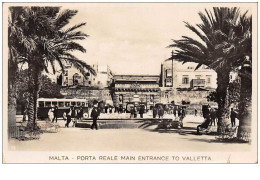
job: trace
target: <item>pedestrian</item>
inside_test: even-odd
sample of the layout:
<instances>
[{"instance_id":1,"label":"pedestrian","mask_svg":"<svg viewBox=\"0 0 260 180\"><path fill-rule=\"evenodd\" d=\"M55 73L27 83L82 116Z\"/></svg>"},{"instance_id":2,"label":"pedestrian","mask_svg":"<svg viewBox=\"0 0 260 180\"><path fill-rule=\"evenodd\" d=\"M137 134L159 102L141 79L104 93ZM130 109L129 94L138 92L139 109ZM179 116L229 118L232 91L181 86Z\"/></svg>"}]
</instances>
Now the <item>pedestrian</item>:
<instances>
[{"instance_id":1,"label":"pedestrian","mask_svg":"<svg viewBox=\"0 0 260 180\"><path fill-rule=\"evenodd\" d=\"M216 123L216 110L213 108L212 107L210 111L211 125L215 124L214 125L215 127Z\"/></svg>"},{"instance_id":2,"label":"pedestrian","mask_svg":"<svg viewBox=\"0 0 260 180\"><path fill-rule=\"evenodd\" d=\"M195 107L194 113L195 111L195 116L197 116L197 109Z\"/></svg>"},{"instance_id":3,"label":"pedestrian","mask_svg":"<svg viewBox=\"0 0 260 180\"><path fill-rule=\"evenodd\" d=\"M82 120L83 116L83 109L81 105L77 112L77 118L80 122Z\"/></svg>"},{"instance_id":4,"label":"pedestrian","mask_svg":"<svg viewBox=\"0 0 260 180\"><path fill-rule=\"evenodd\" d=\"M54 124L55 119L57 124L58 112L58 106L55 106L54 111L54 117L52 121Z\"/></svg>"},{"instance_id":5,"label":"pedestrian","mask_svg":"<svg viewBox=\"0 0 260 180\"><path fill-rule=\"evenodd\" d=\"M27 107L26 107L23 112L23 117L22 122L26 122L24 121L28 120L28 112Z\"/></svg>"},{"instance_id":6,"label":"pedestrian","mask_svg":"<svg viewBox=\"0 0 260 180\"><path fill-rule=\"evenodd\" d=\"M97 107L97 103L96 105L95 103L91 113L91 117L93 118L93 123L91 127L92 131L95 127L97 131L98 129L97 124L97 120L99 116L100 113L99 112Z\"/></svg>"},{"instance_id":7,"label":"pedestrian","mask_svg":"<svg viewBox=\"0 0 260 180\"><path fill-rule=\"evenodd\" d=\"M182 111L181 114L183 118L186 116L186 112L184 107L182 107Z\"/></svg>"},{"instance_id":8,"label":"pedestrian","mask_svg":"<svg viewBox=\"0 0 260 180\"><path fill-rule=\"evenodd\" d=\"M158 109L158 112L159 118L162 118L164 114L164 108L160 105Z\"/></svg>"},{"instance_id":9,"label":"pedestrian","mask_svg":"<svg viewBox=\"0 0 260 180\"><path fill-rule=\"evenodd\" d=\"M54 109L55 108L51 107L48 112L48 117L50 122L51 120L51 123L54 119Z\"/></svg>"},{"instance_id":10,"label":"pedestrian","mask_svg":"<svg viewBox=\"0 0 260 180\"><path fill-rule=\"evenodd\" d=\"M157 118L156 117L158 113L158 109L155 107L153 107L153 118Z\"/></svg>"},{"instance_id":11,"label":"pedestrian","mask_svg":"<svg viewBox=\"0 0 260 180\"><path fill-rule=\"evenodd\" d=\"M174 106L173 111L174 116L176 117L176 116L177 112L176 114L177 108L177 106Z\"/></svg>"},{"instance_id":12,"label":"pedestrian","mask_svg":"<svg viewBox=\"0 0 260 180\"><path fill-rule=\"evenodd\" d=\"M143 118L144 110L145 110L143 105L141 105L139 113L140 114L140 118Z\"/></svg>"},{"instance_id":13,"label":"pedestrian","mask_svg":"<svg viewBox=\"0 0 260 180\"><path fill-rule=\"evenodd\" d=\"M72 109L72 107L70 107L70 108L66 110L66 114L67 120L65 126L65 127L69 128L69 125L71 121Z\"/></svg>"},{"instance_id":14,"label":"pedestrian","mask_svg":"<svg viewBox=\"0 0 260 180\"><path fill-rule=\"evenodd\" d=\"M134 109L131 105L130 110L130 118L133 118L134 114Z\"/></svg>"},{"instance_id":15,"label":"pedestrian","mask_svg":"<svg viewBox=\"0 0 260 180\"><path fill-rule=\"evenodd\" d=\"M134 110L134 118L137 118L137 112L138 114L137 110L137 107L135 105Z\"/></svg>"},{"instance_id":16,"label":"pedestrian","mask_svg":"<svg viewBox=\"0 0 260 180\"><path fill-rule=\"evenodd\" d=\"M232 127L234 127L236 123L235 122L236 117L237 115L235 111L234 112L233 108L231 108L231 113L230 117L231 119L231 123Z\"/></svg>"},{"instance_id":17,"label":"pedestrian","mask_svg":"<svg viewBox=\"0 0 260 180\"><path fill-rule=\"evenodd\" d=\"M178 109L178 117L181 117L181 113L182 111L180 107Z\"/></svg>"},{"instance_id":18,"label":"pedestrian","mask_svg":"<svg viewBox=\"0 0 260 180\"><path fill-rule=\"evenodd\" d=\"M71 119L73 123L72 127L75 127L76 122L77 112L74 106L72 106L72 108Z\"/></svg>"},{"instance_id":19,"label":"pedestrian","mask_svg":"<svg viewBox=\"0 0 260 180\"><path fill-rule=\"evenodd\" d=\"M202 107L202 113L204 119L206 116L207 107L208 106L204 105Z\"/></svg>"},{"instance_id":20,"label":"pedestrian","mask_svg":"<svg viewBox=\"0 0 260 180\"><path fill-rule=\"evenodd\" d=\"M105 113L109 112L108 111L108 107L109 106L105 105Z\"/></svg>"},{"instance_id":21,"label":"pedestrian","mask_svg":"<svg viewBox=\"0 0 260 180\"><path fill-rule=\"evenodd\" d=\"M202 107L202 111L204 119L205 119L209 116L210 112L210 106L209 105L205 105Z\"/></svg>"}]
</instances>

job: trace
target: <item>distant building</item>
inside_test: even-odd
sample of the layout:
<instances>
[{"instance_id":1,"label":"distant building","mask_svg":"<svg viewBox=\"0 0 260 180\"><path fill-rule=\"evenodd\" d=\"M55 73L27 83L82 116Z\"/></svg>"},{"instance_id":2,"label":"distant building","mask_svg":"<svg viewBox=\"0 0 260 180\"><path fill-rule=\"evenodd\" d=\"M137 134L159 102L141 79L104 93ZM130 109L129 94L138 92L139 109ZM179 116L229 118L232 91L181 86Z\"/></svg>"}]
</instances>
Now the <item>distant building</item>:
<instances>
[{"instance_id":1,"label":"distant building","mask_svg":"<svg viewBox=\"0 0 260 180\"><path fill-rule=\"evenodd\" d=\"M123 107L128 109L128 105L131 104L143 104L145 105L147 109L149 109L155 105L155 104L160 102L160 93L159 84L160 76L158 75L114 75L114 85L113 89L114 91L113 98L113 102L114 106L118 106L122 105Z\"/></svg>"},{"instance_id":2,"label":"distant building","mask_svg":"<svg viewBox=\"0 0 260 180\"><path fill-rule=\"evenodd\" d=\"M57 76L57 83L64 87L78 86L91 87L95 87L102 88L109 87L112 82L113 74L108 65L92 65L92 68L96 71L97 75L96 76L92 75L89 71L87 71L84 77L83 74L71 64L66 64L65 67L65 72Z\"/></svg>"},{"instance_id":3,"label":"distant building","mask_svg":"<svg viewBox=\"0 0 260 180\"><path fill-rule=\"evenodd\" d=\"M66 64L65 68L65 72L57 76L57 83L61 85L62 86L61 90L61 94L62 94L67 98L76 98L85 99L91 102L94 100L109 102L112 104L112 97L110 91L110 86L113 81L113 74L109 66L105 65L101 65L95 64L91 66L96 72L96 75L92 75L89 71L87 71L84 77L83 74L71 64Z\"/></svg>"},{"instance_id":4,"label":"distant building","mask_svg":"<svg viewBox=\"0 0 260 180\"><path fill-rule=\"evenodd\" d=\"M179 62L175 61L173 61L173 70L172 69L172 61L166 61L162 64L161 71L161 87L185 88L216 88L217 84L216 80L217 76L216 72L213 70L208 68L207 66L203 65L198 69L195 72L195 69L197 65L196 63L189 63L183 64ZM172 71L173 71L173 75L172 76Z\"/></svg>"},{"instance_id":5,"label":"distant building","mask_svg":"<svg viewBox=\"0 0 260 180\"><path fill-rule=\"evenodd\" d=\"M211 69L204 65L195 71L197 64L195 63L190 63L182 64L181 62L173 61L164 61L161 67L160 83L161 95L161 103L170 103L173 101L176 103L196 103L194 104L203 103L207 103L207 98L206 100L207 95L217 87L217 75L215 71Z\"/></svg>"}]
</instances>

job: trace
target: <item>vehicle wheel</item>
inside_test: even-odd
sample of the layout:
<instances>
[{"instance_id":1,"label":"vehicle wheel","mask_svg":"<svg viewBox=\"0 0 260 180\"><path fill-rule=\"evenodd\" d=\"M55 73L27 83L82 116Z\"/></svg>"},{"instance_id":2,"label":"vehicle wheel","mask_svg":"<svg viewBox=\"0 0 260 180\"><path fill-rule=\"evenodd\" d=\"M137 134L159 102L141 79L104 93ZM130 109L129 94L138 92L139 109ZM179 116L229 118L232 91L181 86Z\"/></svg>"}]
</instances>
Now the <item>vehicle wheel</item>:
<instances>
[{"instance_id":1,"label":"vehicle wheel","mask_svg":"<svg viewBox=\"0 0 260 180\"><path fill-rule=\"evenodd\" d=\"M84 113L83 116L84 119L87 119L88 117L88 113Z\"/></svg>"}]
</instances>

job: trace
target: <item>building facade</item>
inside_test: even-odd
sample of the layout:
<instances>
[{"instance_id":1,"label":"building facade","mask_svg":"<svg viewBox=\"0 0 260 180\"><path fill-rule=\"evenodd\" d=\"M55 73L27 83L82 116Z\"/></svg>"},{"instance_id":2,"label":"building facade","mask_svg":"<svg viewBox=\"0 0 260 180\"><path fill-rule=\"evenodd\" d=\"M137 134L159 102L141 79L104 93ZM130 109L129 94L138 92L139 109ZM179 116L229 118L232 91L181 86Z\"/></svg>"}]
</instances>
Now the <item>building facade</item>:
<instances>
[{"instance_id":1,"label":"building facade","mask_svg":"<svg viewBox=\"0 0 260 180\"><path fill-rule=\"evenodd\" d=\"M206 103L207 99L206 98L210 92L214 90L217 86L217 76L216 72L210 69L206 66L202 65L199 69L195 70L197 63L189 63L183 64L179 62L175 61L165 61L161 66L161 78L160 82L161 96L161 101L164 103L169 103L173 101L177 103L187 102L196 104L201 103Z\"/></svg>"},{"instance_id":2,"label":"building facade","mask_svg":"<svg viewBox=\"0 0 260 180\"><path fill-rule=\"evenodd\" d=\"M64 87L76 86L93 87L104 88L109 87L112 82L113 76L113 74L109 66L105 65L100 65L96 64L92 65L92 68L97 72L96 76L92 75L90 72L86 72L85 76L77 69L71 64L66 64L65 67L65 72L57 76L57 83Z\"/></svg>"},{"instance_id":3,"label":"building facade","mask_svg":"<svg viewBox=\"0 0 260 180\"><path fill-rule=\"evenodd\" d=\"M122 106L127 109L128 104L144 104L147 109L148 109L152 108L155 104L160 102L160 90L159 86L160 76L158 75L114 75L113 97L113 104L117 107Z\"/></svg>"},{"instance_id":4,"label":"building facade","mask_svg":"<svg viewBox=\"0 0 260 180\"><path fill-rule=\"evenodd\" d=\"M197 65L196 63L189 63L183 64L179 62L175 61L166 61L162 64L161 71L161 87L165 87L184 88L194 88L198 87L203 88L211 88L215 89L217 86L217 75L215 71L211 69L204 65L202 65L199 69L195 70L195 69Z\"/></svg>"},{"instance_id":5,"label":"building facade","mask_svg":"<svg viewBox=\"0 0 260 180\"><path fill-rule=\"evenodd\" d=\"M110 86L113 81L113 74L109 66L105 65L100 65L96 64L92 65L92 68L96 71L96 75L92 75L90 72L86 72L86 77L77 69L71 64L66 64L65 69L65 73L58 75L57 79L57 83L61 85L62 86L61 90L61 94L62 94L67 98L74 98L85 99L89 102L92 102L93 100L102 101L107 102L105 103L113 104L110 90Z\"/></svg>"}]
</instances>

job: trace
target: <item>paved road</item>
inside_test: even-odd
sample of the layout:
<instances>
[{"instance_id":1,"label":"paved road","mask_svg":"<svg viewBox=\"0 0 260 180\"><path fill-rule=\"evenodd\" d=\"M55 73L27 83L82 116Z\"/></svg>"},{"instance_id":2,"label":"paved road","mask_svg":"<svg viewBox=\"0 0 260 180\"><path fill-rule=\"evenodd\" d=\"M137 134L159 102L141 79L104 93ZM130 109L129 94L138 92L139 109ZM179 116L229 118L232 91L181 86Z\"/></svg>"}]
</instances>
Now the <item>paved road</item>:
<instances>
[{"instance_id":1,"label":"paved road","mask_svg":"<svg viewBox=\"0 0 260 180\"><path fill-rule=\"evenodd\" d=\"M178 130L155 130L155 126L151 126L145 129L107 129L93 130L85 128L64 128L64 123L63 119L58 122L62 127L59 133L48 133L42 134L40 140L24 141L18 141L14 139L9 141L9 150L30 151L103 151L157 151L188 152L198 151L213 152L228 151L232 152L239 151L247 151L251 147L247 144L231 143L220 143L215 141L215 136L211 135L205 135L199 136L195 135L197 125L203 121L202 117L187 116L184 120L184 129L180 131Z\"/></svg>"}]
</instances>

